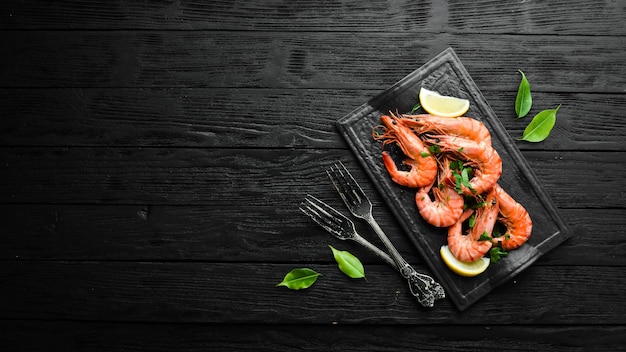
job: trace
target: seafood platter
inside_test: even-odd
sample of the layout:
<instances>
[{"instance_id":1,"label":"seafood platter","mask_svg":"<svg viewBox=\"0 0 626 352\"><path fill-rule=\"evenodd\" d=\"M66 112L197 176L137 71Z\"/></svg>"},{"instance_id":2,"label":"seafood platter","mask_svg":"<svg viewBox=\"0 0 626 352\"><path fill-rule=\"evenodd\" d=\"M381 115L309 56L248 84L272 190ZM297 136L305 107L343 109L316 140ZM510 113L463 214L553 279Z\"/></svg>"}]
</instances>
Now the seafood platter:
<instances>
[{"instance_id":1,"label":"seafood platter","mask_svg":"<svg viewBox=\"0 0 626 352\"><path fill-rule=\"evenodd\" d=\"M336 125L361 165L410 240L457 308L464 310L497 287L526 269L540 257L570 237L570 231L526 160L452 49L448 48L431 60L383 92L337 121ZM466 99L471 103L463 117L443 118L431 115L411 112L421 89L428 89L444 95ZM477 276L464 276L452 271L441 258L440 250L445 247L459 260L471 262L488 256L490 252L502 250L506 255L493 262ZM503 232L501 237L490 235L497 230Z\"/></svg>"}]
</instances>

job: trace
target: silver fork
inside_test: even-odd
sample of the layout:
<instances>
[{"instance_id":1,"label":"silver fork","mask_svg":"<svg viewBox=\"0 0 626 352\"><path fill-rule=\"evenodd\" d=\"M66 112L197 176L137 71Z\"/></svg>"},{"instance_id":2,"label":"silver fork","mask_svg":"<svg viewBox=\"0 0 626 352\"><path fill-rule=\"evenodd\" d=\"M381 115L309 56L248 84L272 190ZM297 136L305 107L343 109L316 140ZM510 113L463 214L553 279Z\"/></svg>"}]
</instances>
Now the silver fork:
<instances>
[{"instance_id":1,"label":"silver fork","mask_svg":"<svg viewBox=\"0 0 626 352\"><path fill-rule=\"evenodd\" d=\"M342 162L338 162L326 172L342 199L351 213L356 217L365 220L374 230L385 246L403 277L407 279L412 290L417 289L424 297L431 296L435 299L439 299L445 297L444 289L433 279L429 276L417 272L400 254L375 220L373 216L372 204L359 185ZM422 285L414 285L415 278L419 278L419 281L425 283ZM424 277L429 278L424 282Z\"/></svg>"},{"instance_id":2,"label":"silver fork","mask_svg":"<svg viewBox=\"0 0 626 352\"><path fill-rule=\"evenodd\" d=\"M352 221L332 207L322 201L311 195L307 195L304 200L300 205L299 209L304 213L310 217L323 228L340 240L352 240L360 244L382 259L388 264L400 272L400 270L392 258L387 254L358 234ZM415 273L407 278L412 295L418 299L419 303L426 307L433 307L435 299L439 299L445 297L443 288L428 275L415 272Z\"/></svg>"},{"instance_id":3,"label":"silver fork","mask_svg":"<svg viewBox=\"0 0 626 352\"><path fill-rule=\"evenodd\" d=\"M300 205L299 209L311 218L323 228L340 240L351 240L358 243L382 259L388 264L397 269L394 261L388 254L384 252L357 233L354 223L349 219L338 211L326 203L311 195L307 195L304 200Z\"/></svg>"}]
</instances>

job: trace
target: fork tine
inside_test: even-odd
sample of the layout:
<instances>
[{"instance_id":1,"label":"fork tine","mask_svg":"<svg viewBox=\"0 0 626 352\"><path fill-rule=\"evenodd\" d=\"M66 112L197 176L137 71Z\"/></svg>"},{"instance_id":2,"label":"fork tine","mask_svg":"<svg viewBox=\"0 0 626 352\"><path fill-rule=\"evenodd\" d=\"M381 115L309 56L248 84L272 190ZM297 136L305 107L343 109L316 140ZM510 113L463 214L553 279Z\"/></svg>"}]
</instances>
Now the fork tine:
<instances>
[{"instance_id":1,"label":"fork tine","mask_svg":"<svg viewBox=\"0 0 626 352\"><path fill-rule=\"evenodd\" d=\"M346 172L347 170L343 164L336 163L335 165L327 170L327 174L344 202L349 208L354 205L358 205L361 201L361 197L359 197L358 193L354 191L354 187L350 183L349 179L346 176Z\"/></svg>"},{"instance_id":2,"label":"fork tine","mask_svg":"<svg viewBox=\"0 0 626 352\"><path fill-rule=\"evenodd\" d=\"M343 216L337 211L324 202L313 196L309 194L305 198L305 202L310 205L319 212L323 213L323 216L328 217L334 219L341 219Z\"/></svg>"},{"instance_id":3,"label":"fork tine","mask_svg":"<svg viewBox=\"0 0 626 352\"><path fill-rule=\"evenodd\" d=\"M353 237L354 225L351 221L336 210L327 204L311 195L307 195L304 200L300 205L299 209L326 230L335 236L341 239L347 239Z\"/></svg>"},{"instance_id":4,"label":"fork tine","mask_svg":"<svg viewBox=\"0 0 626 352\"><path fill-rule=\"evenodd\" d=\"M364 192L360 186L349 171L340 160L337 165L340 165L343 170L340 170L341 174L343 175L347 185L351 190L355 196L361 200L366 199L364 200L368 201L367 197L366 197Z\"/></svg>"}]
</instances>

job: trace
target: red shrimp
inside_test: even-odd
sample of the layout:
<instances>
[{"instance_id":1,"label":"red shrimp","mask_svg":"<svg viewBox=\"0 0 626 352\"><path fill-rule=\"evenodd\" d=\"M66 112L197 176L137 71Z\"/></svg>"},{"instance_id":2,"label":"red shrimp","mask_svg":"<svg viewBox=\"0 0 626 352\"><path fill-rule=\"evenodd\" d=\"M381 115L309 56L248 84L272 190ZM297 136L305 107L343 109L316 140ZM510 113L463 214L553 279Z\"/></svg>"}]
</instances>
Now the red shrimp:
<instances>
[{"instance_id":1,"label":"red shrimp","mask_svg":"<svg viewBox=\"0 0 626 352\"><path fill-rule=\"evenodd\" d=\"M433 142L441 147L442 151L458 155L462 159L467 161L463 164L473 168L473 176L469 181L470 187L465 186L461 186L462 193L466 195L479 195L492 189L499 179L502 173L502 161L496 150L490 144L480 143L467 139L453 136L441 135L431 137Z\"/></svg>"},{"instance_id":2,"label":"red shrimp","mask_svg":"<svg viewBox=\"0 0 626 352\"><path fill-rule=\"evenodd\" d=\"M497 200L499 207L500 216L499 221L506 226L506 232L501 236L492 239L495 244L499 243L504 250L510 250L518 248L526 242L532 233L532 221L529 214L523 206L516 201L498 185L495 186L497 194Z\"/></svg>"},{"instance_id":3,"label":"red shrimp","mask_svg":"<svg viewBox=\"0 0 626 352\"><path fill-rule=\"evenodd\" d=\"M464 199L462 195L458 194L454 189L447 184L441 183L441 187L431 185L427 187L420 188L415 197L418 209L422 217L430 224L436 227L447 227L453 225L459 218L463 212ZM429 190L433 194L434 202L429 195Z\"/></svg>"},{"instance_id":4,"label":"red shrimp","mask_svg":"<svg viewBox=\"0 0 626 352\"><path fill-rule=\"evenodd\" d=\"M437 163L434 157L429 153L428 149L414 131L401 123L397 117L392 114L391 116L382 115L381 119L386 129L385 133L379 136L373 135L376 140L382 139L384 144L397 142L406 157L402 163L410 167L409 171L400 170L387 152L383 151L382 156L384 164L393 181L401 185L414 188L424 187L432 183L436 176L437 172Z\"/></svg>"},{"instance_id":5,"label":"red shrimp","mask_svg":"<svg viewBox=\"0 0 626 352\"><path fill-rule=\"evenodd\" d=\"M484 206L479 208L475 211L471 209L465 210L457 222L448 229L448 235L447 240L450 251L459 261L472 262L478 260L490 251L493 245L492 241L480 239L483 234L491 234L497 219L498 211L498 205L495 199L495 192L492 190L488 195ZM467 235L463 235L463 223L474 213L475 215L475 225L469 229Z\"/></svg>"},{"instance_id":6,"label":"red shrimp","mask_svg":"<svg viewBox=\"0 0 626 352\"><path fill-rule=\"evenodd\" d=\"M491 144L491 135L489 131L483 123L473 118L467 117L460 117L452 118L425 114L419 115L403 115L403 123L408 126L415 129L419 134L430 133L452 135L472 140L479 143Z\"/></svg>"},{"instance_id":7,"label":"red shrimp","mask_svg":"<svg viewBox=\"0 0 626 352\"><path fill-rule=\"evenodd\" d=\"M459 218L462 215L465 202L463 196L459 194L447 183L441 182L434 187L434 183L426 187L421 187L415 195L416 204L421 215L428 223L436 227L447 227L453 225ZM443 164L439 180L446 178L449 171L449 162L446 160ZM433 194L434 202L429 195L429 192Z\"/></svg>"}]
</instances>

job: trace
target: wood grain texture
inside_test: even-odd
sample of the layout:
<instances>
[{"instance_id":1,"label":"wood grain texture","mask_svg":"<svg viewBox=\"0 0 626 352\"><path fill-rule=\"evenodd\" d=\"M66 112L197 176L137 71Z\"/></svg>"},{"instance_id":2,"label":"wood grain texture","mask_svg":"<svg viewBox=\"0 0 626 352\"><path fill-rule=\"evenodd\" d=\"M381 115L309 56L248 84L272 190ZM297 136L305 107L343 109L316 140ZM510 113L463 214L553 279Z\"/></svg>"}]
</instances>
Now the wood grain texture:
<instances>
[{"instance_id":1,"label":"wood grain texture","mask_svg":"<svg viewBox=\"0 0 626 352\"><path fill-rule=\"evenodd\" d=\"M328 182L324 171L338 160L344 161L351 169L360 170L349 150L270 149L237 149L236 154L229 149L145 148L63 148L15 147L0 149L0 170L4 179L0 187L0 195L6 203L31 204L44 203L145 204L234 206L251 205L273 205L289 214L297 212L296 206L306 193L318 194L323 197L336 198L335 191ZM612 152L610 159L605 152L550 152L531 151L523 153L548 194L559 208L625 208L623 175L626 167L624 152ZM586 183L584 206L580 204L581 193L578 186ZM376 193L371 183L363 181L365 190L370 194Z\"/></svg>"},{"instance_id":2,"label":"wood grain texture","mask_svg":"<svg viewBox=\"0 0 626 352\"><path fill-rule=\"evenodd\" d=\"M387 88L376 90L262 89L160 88L69 88L65 89L0 89L0 103L3 107L0 117L0 146L147 146L245 148L346 148L345 143L334 127L334 122ZM556 125L550 137L542 143L516 142L520 150L626 151L626 120L617 116L617 112L626 110L626 94L552 93L534 92L535 107L527 118L516 120L514 114L515 92L482 91L511 137L518 138L535 113L561 104ZM530 79L539 81L541 77L529 74Z\"/></svg>"},{"instance_id":3,"label":"wood grain texture","mask_svg":"<svg viewBox=\"0 0 626 352\"><path fill-rule=\"evenodd\" d=\"M519 68L529 74L535 91L569 92L624 93L626 64L623 59L623 41L621 37L603 36L558 36L422 34L317 32L296 33L185 31L117 31L1 31L0 36L6 49L0 60L0 87L182 87L257 88L378 89L388 87L432 58L448 47L453 47L480 89L515 91L519 82ZM527 48L533 48L535 55L523 55Z\"/></svg>"},{"instance_id":4,"label":"wood grain texture","mask_svg":"<svg viewBox=\"0 0 626 352\"><path fill-rule=\"evenodd\" d=\"M189 350L252 351L404 351L409 350L626 351L625 264L625 148L626 66L624 45L626 4L618 0L529 1L507 2L490 0L256 1L115 1L87 0L65 1L9 0L0 2L0 198L0 331L0 350L153 351ZM553 134L542 144L517 143L575 235L462 313L445 299L433 310L419 308L398 274L355 244L335 240L296 209L306 192L342 207L323 170L339 159L346 163L373 200L379 221L405 256L421 270L429 271L333 126L334 122L423 64L446 48L452 46L512 137L519 136L530 119L514 120L513 103L521 68L531 82L535 104L530 114L562 104ZM347 279L336 267L326 244L354 252L365 263L368 281ZM309 266L324 274L311 289L296 292L274 286L291 268Z\"/></svg>"},{"instance_id":5,"label":"wood grain texture","mask_svg":"<svg viewBox=\"0 0 626 352\"><path fill-rule=\"evenodd\" d=\"M168 351L176 350L191 351L296 351L332 351L336 350L389 352L419 349L438 351L499 350L506 346L507 351L524 351L530 348L542 351L622 351L626 342L626 328L609 326L582 327L578 326L515 326L469 325L461 327L454 325L433 326L423 325L363 325L359 326L338 324L304 325L288 325L246 324L244 334L238 324L166 324L53 321L19 321L0 321L0 326L6 335L2 344L11 350L44 351L56 350L73 351Z\"/></svg>"},{"instance_id":6,"label":"wood grain texture","mask_svg":"<svg viewBox=\"0 0 626 352\"><path fill-rule=\"evenodd\" d=\"M368 281L350 279L338 270L336 264L310 264L310 268L325 275L306 291L292 291L276 285L294 264L258 264L118 262L55 262L4 262L1 277L4 285L0 289L0 319L34 319L110 321L223 323L372 324L492 324L579 325L583 318L586 325L599 324L625 325L626 309L622 303L626 272L620 267L562 266L533 266L495 290L461 314L448 300L439 301L436 309L423 309L409 293L404 279L387 266L369 265L365 268ZM425 271L425 267L417 266L418 270Z\"/></svg>"},{"instance_id":7,"label":"wood grain texture","mask_svg":"<svg viewBox=\"0 0 626 352\"><path fill-rule=\"evenodd\" d=\"M348 250L368 264L381 264L380 260L355 243L338 241L303 215L270 206L253 206L239 207L237 211L224 206L198 206L70 205L0 205L1 220L4 225L3 244L0 248L0 260L134 261L158 261L263 262L270 258L274 261L302 265L332 261L327 244ZM623 234L626 223L624 209L564 209L560 210L566 222L574 231L574 236L539 260L536 265L582 265L603 266L626 265L626 258L623 254L626 244ZM424 264L423 260L408 237L384 207L378 206L375 211L381 225L406 259L411 263ZM357 227L362 235L381 248L382 244L365 224L357 222ZM340 201L334 197L325 199L342 210Z\"/></svg>"},{"instance_id":8,"label":"wood grain texture","mask_svg":"<svg viewBox=\"0 0 626 352\"><path fill-rule=\"evenodd\" d=\"M502 7L490 0L470 1L449 0L425 1L391 1L379 0L366 2L350 0L332 1L254 1L236 0L212 1L207 4L201 4L192 1L160 2L124 1L113 2L101 1L74 1L67 3L11 0L3 2L0 8L3 18L0 29L159 29L192 30L206 29L217 30L306 31L321 31L338 32L342 31L407 32L502 33L590 35L624 35L623 15L626 10L623 2L607 0L589 2L585 1L509 2Z\"/></svg>"}]
</instances>

